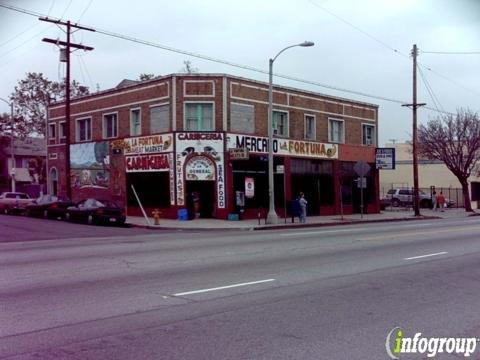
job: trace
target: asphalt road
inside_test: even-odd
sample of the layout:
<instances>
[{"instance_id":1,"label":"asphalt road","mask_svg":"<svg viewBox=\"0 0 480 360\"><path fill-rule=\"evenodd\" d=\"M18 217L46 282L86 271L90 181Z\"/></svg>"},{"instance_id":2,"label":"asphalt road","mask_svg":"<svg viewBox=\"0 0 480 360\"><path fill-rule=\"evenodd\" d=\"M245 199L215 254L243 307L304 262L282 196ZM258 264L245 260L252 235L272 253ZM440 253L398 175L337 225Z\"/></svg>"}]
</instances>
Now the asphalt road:
<instances>
[{"instance_id":1,"label":"asphalt road","mask_svg":"<svg viewBox=\"0 0 480 360\"><path fill-rule=\"evenodd\" d=\"M399 325L409 337L419 332L428 337L480 337L480 218L403 222L271 231L168 233L136 229L116 229L0 216L0 236L17 237L15 242L0 242L0 359L351 359L388 359L385 343L388 332ZM427 359L426 354L402 355L401 359ZM462 354L453 355L441 354L436 359L464 358ZM480 345L471 358L480 358Z\"/></svg>"}]
</instances>

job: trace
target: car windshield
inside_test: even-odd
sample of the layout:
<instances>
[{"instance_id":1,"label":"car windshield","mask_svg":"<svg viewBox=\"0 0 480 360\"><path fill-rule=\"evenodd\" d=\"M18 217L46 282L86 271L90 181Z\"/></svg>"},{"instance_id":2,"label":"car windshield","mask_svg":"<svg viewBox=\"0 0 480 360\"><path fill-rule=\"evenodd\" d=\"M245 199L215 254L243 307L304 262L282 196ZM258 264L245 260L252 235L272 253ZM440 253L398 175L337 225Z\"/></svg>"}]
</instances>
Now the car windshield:
<instances>
[{"instance_id":1,"label":"car windshield","mask_svg":"<svg viewBox=\"0 0 480 360\"><path fill-rule=\"evenodd\" d=\"M39 204L45 204L55 202L59 199L55 196L51 195L43 195L36 199L36 203Z\"/></svg>"}]
</instances>

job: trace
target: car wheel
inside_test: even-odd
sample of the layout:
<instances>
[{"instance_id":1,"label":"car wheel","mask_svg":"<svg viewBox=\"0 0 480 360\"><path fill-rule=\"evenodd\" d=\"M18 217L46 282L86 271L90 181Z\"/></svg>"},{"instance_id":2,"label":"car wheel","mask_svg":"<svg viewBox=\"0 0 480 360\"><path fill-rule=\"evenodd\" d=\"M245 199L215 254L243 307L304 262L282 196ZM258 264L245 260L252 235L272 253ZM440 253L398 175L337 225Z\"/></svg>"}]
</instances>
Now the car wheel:
<instances>
[{"instance_id":1,"label":"car wheel","mask_svg":"<svg viewBox=\"0 0 480 360\"><path fill-rule=\"evenodd\" d=\"M93 217L90 213L90 215L88 215L87 222L89 225L92 225L94 221L93 222Z\"/></svg>"},{"instance_id":2,"label":"car wheel","mask_svg":"<svg viewBox=\"0 0 480 360\"><path fill-rule=\"evenodd\" d=\"M46 219L48 219L48 210L44 210L43 214L43 218Z\"/></svg>"},{"instance_id":3,"label":"car wheel","mask_svg":"<svg viewBox=\"0 0 480 360\"><path fill-rule=\"evenodd\" d=\"M392 202L392 206L394 207L398 207L400 206L400 202L399 199L393 199Z\"/></svg>"},{"instance_id":4,"label":"car wheel","mask_svg":"<svg viewBox=\"0 0 480 360\"><path fill-rule=\"evenodd\" d=\"M71 217L70 213L68 212L66 212L65 215L65 219L66 221L70 221Z\"/></svg>"}]
</instances>

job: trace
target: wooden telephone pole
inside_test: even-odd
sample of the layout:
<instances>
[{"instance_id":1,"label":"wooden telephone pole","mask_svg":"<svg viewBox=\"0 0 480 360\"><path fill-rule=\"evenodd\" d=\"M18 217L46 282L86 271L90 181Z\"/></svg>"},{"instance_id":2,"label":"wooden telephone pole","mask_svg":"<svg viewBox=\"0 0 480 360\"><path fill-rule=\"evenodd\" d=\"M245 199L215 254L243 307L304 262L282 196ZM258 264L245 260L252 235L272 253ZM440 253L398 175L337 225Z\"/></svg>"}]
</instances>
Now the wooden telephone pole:
<instances>
[{"instance_id":1,"label":"wooden telephone pole","mask_svg":"<svg viewBox=\"0 0 480 360\"><path fill-rule=\"evenodd\" d=\"M72 43L70 39L72 32L72 28L79 30L96 31L93 29L73 24L69 21L54 20L47 18L40 18L38 20L53 23L59 25L66 26L66 42L54 39L44 38L42 41L64 47L65 53L66 70L65 87L65 172L66 196L71 200L71 186L70 163L70 58L71 48L89 51L95 49L92 47L86 46L79 44Z\"/></svg>"},{"instance_id":2,"label":"wooden telephone pole","mask_svg":"<svg viewBox=\"0 0 480 360\"><path fill-rule=\"evenodd\" d=\"M412 142L413 164L413 177L414 185L413 200L413 204L415 216L420 216L419 195L418 165L417 142L417 107L426 105L426 103L417 103L417 63L418 49L416 44L414 44L411 54L413 59L413 100L412 104L405 104L401 106L412 107L413 123Z\"/></svg>"}]
</instances>

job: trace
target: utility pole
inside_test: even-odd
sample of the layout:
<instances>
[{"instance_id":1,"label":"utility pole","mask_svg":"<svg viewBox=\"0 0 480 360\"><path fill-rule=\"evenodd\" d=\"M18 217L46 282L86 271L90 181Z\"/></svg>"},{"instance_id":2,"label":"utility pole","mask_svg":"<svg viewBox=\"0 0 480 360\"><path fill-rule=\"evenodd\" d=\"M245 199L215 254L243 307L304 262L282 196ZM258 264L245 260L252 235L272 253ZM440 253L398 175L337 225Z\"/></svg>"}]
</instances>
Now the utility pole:
<instances>
[{"instance_id":1,"label":"utility pole","mask_svg":"<svg viewBox=\"0 0 480 360\"><path fill-rule=\"evenodd\" d=\"M417 46L418 45L414 44L411 54L413 59L413 100L412 104L405 104L401 106L412 107L413 123L412 142L413 164L413 179L414 185L413 198L413 202L414 212L415 216L420 216L419 197L418 165L417 142L417 107L426 105L426 103L417 103L417 61L418 51Z\"/></svg>"},{"instance_id":2,"label":"utility pole","mask_svg":"<svg viewBox=\"0 0 480 360\"><path fill-rule=\"evenodd\" d=\"M42 41L54 44L64 46L63 50L65 51L65 59L60 60L66 62L65 97L65 154L65 172L66 196L71 200L71 186L70 163L70 58L71 48L84 50L85 51L90 51L94 49L93 47L85 46L81 44L76 44L71 42L72 28L79 30L96 31L93 29L81 26L77 24L73 24L69 21L54 20L47 18L39 18L39 20L52 23L59 25L66 26L66 42L56 39L43 38Z\"/></svg>"}]
</instances>

